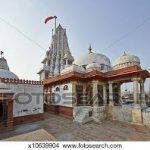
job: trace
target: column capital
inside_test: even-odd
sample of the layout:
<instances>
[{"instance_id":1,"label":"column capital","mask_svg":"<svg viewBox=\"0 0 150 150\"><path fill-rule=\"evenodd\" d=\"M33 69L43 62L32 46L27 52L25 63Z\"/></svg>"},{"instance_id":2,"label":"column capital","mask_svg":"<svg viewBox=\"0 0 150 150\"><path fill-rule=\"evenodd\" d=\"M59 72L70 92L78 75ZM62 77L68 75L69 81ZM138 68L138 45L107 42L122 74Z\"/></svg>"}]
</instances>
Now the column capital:
<instances>
[{"instance_id":1,"label":"column capital","mask_svg":"<svg viewBox=\"0 0 150 150\"><path fill-rule=\"evenodd\" d=\"M141 78L140 83L144 84L145 83L145 79L142 79Z\"/></svg>"},{"instance_id":2,"label":"column capital","mask_svg":"<svg viewBox=\"0 0 150 150\"><path fill-rule=\"evenodd\" d=\"M98 84L100 82L97 80L93 80L92 83L94 84Z\"/></svg>"},{"instance_id":3,"label":"column capital","mask_svg":"<svg viewBox=\"0 0 150 150\"><path fill-rule=\"evenodd\" d=\"M71 83L75 85L79 84L76 82L78 81L72 81Z\"/></svg>"},{"instance_id":4,"label":"column capital","mask_svg":"<svg viewBox=\"0 0 150 150\"><path fill-rule=\"evenodd\" d=\"M138 81L138 82L142 79L140 78L133 78L130 80L134 81Z\"/></svg>"},{"instance_id":5,"label":"column capital","mask_svg":"<svg viewBox=\"0 0 150 150\"><path fill-rule=\"evenodd\" d=\"M107 85L107 83L102 84L103 87L106 87Z\"/></svg>"},{"instance_id":6,"label":"column capital","mask_svg":"<svg viewBox=\"0 0 150 150\"><path fill-rule=\"evenodd\" d=\"M115 82L111 81L108 81L109 84L113 84Z\"/></svg>"},{"instance_id":7,"label":"column capital","mask_svg":"<svg viewBox=\"0 0 150 150\"><path fill-rule=\"evenodd\" d=\"M121 82L116 83L120 86L124 83Z\"/></svg>"}]
</instances>

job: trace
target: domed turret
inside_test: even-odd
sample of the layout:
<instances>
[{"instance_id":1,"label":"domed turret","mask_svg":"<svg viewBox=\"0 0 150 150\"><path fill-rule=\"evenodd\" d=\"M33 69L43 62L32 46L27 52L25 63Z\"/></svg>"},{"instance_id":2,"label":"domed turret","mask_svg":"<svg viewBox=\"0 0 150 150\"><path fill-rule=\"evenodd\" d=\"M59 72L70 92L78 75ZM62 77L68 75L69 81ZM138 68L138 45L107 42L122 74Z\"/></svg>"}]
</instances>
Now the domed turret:
<instances>
[{"instance_id":1,"label":"domed turret","mask_svg":"<svg viewBox=\"0 0 150 150\"><path fill-rule=\"evenodd\" d=\"M95 67L100 69L98 69L98 70L106 72L110 70L111 68L111 64L109 58L102 54L98 53L94 53L92 50L91 45L90 47L86 53L80 57L76 59L73 63L74 64L84 67L84 68L89 70L90 69L91 71L92 67L95 68Z\"/></svg>"},{"instance_id":2,"label":"domed turret","mask_svg":"<svg viewBox=\"0 0 150 150\"><path fill-rule=\"evenodd\" d=\"M128 54L124 52L124 54L115 60L113 64L113 69L115 70L123 68L132 66L136 65L140 67L140 60L137 56Z\"/></svg>"},{"instance_id":3,"label":"domed turret","mask_svg":"<svg viewBox=\"0 0 150 150\"><path fill-rule=\"evenodd\" d=\"M68 67L67 67L61 71L61 74L63 74L67 73L72 72L85 73L85 69L82 67L74 64L72 65Z\"/></svg>"},{"instance_id":4,"label":"domed turret","mask_svg":"<svg viewBox=\"0 0 150 150\"><path fill-rule=\"evenodd\" d=\"M86 70L89 71L96 70L101 71L101 66L97 63L94 62L86 66Z\"/></svg>"},{"instance_id":5,"label":"domed turret","mask_svg":"<svg viewBox=\"0 0 150 150\"><path fill-rule=\"evenodd\" d=\"M9 65L8 67L7 60L3 57L1 56L0 61L0 78L6 78L15 79L19 79L17 75L16 75L12 72L9 70ZM2 55L2 51L1 54Z\"/></svg>"}]
</instances>

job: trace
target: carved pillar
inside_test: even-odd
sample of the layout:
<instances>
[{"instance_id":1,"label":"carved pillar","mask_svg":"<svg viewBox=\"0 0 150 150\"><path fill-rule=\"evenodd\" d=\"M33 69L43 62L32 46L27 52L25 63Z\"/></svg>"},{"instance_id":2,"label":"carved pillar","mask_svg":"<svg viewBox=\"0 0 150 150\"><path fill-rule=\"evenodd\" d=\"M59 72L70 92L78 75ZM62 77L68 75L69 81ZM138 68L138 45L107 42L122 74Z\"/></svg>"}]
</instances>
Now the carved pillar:
<instances>
[{"instance_id":1,"label":"carved pillar","mask_svg":"<svg viewBox=\"0 0 150 150\"><path fill-rule=\"evenodd\" d=\"M119 83L118 86L118 93L119 99L119 103L122 102L121 91L121 87L122 83Z\"/></svg>"},{"instance_id":2,"label":"carved pillar","mask_svg":"<svg viewBox=\"0 0 150 150\"><path fill-rule=\"evenodd\" d=\"M96 106L97 108L98 104L98 81L94 81L92 82L93 84L93 106Z\"/></svg>"},{"instance_id":3,"label":"carved pillar","mask_svg":"<svg viewBox=\"0 0 150 150\"><path fill-rule=\"evenodd\" d=\"M86 90L86 86L87 88L86 84L83 84L83 106L86 106L87 101Z\"/></svg>"},{"instance_id":4,"label":"carved pillar","mask_svg":"<svg viewBox=\"0 0 150 150\"><path fill-rule=\"evenodd\" d=\"M76 87L77 83L75 82L76 81L72 82L72 104L73 106L77 106L77 98Z\"/></svg>"},{"instance_id":5,"label":"carved pillar","mask_svg":"<svg viewBox=\"0 0 150 150\"><path fill-rule=\"evenodd\" d=\"M139 84L140 78L133 78L132 82L133 80L133 90L134 104L135 107L132 109L132 121L135 123L141 124L142 122L142 112L141 107L139 101L140 97L139 96Z\"/></svg>"},{"instance_id":6,"label":"carved pillar","mask_svg":"<svg viewBox=\"0 0 150 150\"><path fill-rule=\"evenodd\" d=\"M52 87L48 87L46 95L47 103L48 104L52 104L53 103L52 98L53 100L52 95L53 97L52 92Z\"/></svg>"},{"instance_id":7,"label":"carved pillar","mask_svg":"<svg viewBox=\"0 0 150 150\"><path fill-rule=\"evenodd\" d=\"M135 105L137 105L139 100L139 88L138 81L139 83L139 78L133 78L133 93L134 101Z\"/></svg>"},{"instance_id":8,"label":"carved pillar","mask_svg":"<svg viewBox=\"0 0 150 150\"><path fill-rule=\"evenodd\" d=\"M109 82L109 105L111 106L115 105L113 103L113 82Z\"/></svg>"},{"instance_id":9,"label":"carved pillar","mask_svg":"<svg viewBox=\"0 0 150 150\"><path fill-rule=\"evenodd\" d=\"M141 104L142 106L146 106L145 95L144 82L144 80L140 81L140 88L141 98L140 96L141 100Z\"/></svg>"},{"instance_id":10,"label":"carved pillar","mask_svg":"<svg viewBox=\"0 0 150 150\"><path fill-rule=\"evenodd\" d=\"M104 84L103 87L103 99L104 105L107 105L107 97L106 84Z\"/></svg>"}]
</instances>

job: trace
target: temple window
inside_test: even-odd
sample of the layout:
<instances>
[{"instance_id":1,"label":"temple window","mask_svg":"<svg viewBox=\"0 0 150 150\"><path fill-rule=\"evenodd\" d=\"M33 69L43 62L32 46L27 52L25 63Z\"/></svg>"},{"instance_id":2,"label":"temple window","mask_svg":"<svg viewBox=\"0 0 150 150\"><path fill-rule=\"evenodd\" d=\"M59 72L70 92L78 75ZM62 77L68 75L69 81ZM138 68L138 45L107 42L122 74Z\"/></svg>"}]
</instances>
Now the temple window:
<instances>
[{"instance_id":1,"label":"temple window","mask_svg":"<svg viewBox=\"0 0 150 150\"><path fill-rule=\"evenodd\" d=\"M60 88L58 87L56 87L56 91L59 92L60 90Z\"/></svg>"},{"instance_id":2,"label":"temple window","mask_svg":"<svg viewBox=\"0 0 150 150\"><path fill-rule=\"evenodd\" d=\"M104 64L101 64L101 70L104 70Z\"/></svg>"},{"instance_id":3,"label":"temple window","mask_svg":"<svg viewBox=\"0 0 150 150\"><path fill-rule=\"evenodd\" d=\"M86 69L86 65L82 65L83 68Z\"/></svg>"},{"instance_id":4,"label":"temple window","mask_svg":"<svg viewBox=\"0 0 150 150\"><path fill-rule=\"evenodd\" d=\"M69 89L67 85L66 84L63 88L63 90L68 90Z\"/></svg>"}]
</instances>

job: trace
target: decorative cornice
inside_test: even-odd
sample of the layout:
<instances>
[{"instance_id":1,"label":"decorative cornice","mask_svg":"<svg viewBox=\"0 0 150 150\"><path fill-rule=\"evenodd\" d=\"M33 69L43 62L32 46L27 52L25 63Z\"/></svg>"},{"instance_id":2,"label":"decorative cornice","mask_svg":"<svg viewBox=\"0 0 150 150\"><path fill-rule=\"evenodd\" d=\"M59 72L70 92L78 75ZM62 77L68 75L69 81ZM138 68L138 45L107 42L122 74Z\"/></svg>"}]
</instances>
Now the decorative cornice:
<instances>
[{"instance_id":1,"label":"decorative cornice","mask_svg":"<svg viewBox=\"0 0 150 150\"><path fill-rule=\"evenodd\" d=\"M6 83L19 84L25 84L38 85L43 85L43 81L36 81L30 80L18 79L14 79L4 78L0 78L0 80L2 83Z\"/></svg>"},{"instance_id":2,"label":"decorative cornice","mask_svg":"<svg viewBox=\"0 0 150 150\"><path fill-rule=\"evenodd\" d=\"M132 77L148 78L150 77L150 73L146 70L143 70L137 66L133 66L131 67L124 68L117 70L113 70L106 73L103 73L96 70L94 70L90 72L84 73L70 72L62 75L58 75L53 77L51 77L43 81L43 84L46 85L60 83L68 81L81 81L85 82L93 80L100 80L105 82L108 81L112 81L119 78Z\"/></svg>"}]
</instances>

